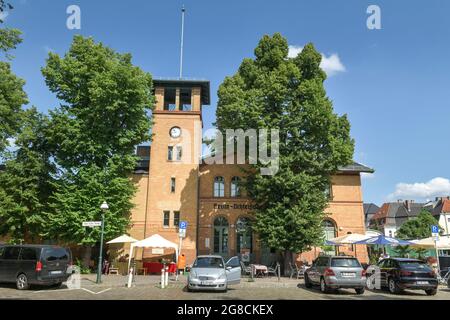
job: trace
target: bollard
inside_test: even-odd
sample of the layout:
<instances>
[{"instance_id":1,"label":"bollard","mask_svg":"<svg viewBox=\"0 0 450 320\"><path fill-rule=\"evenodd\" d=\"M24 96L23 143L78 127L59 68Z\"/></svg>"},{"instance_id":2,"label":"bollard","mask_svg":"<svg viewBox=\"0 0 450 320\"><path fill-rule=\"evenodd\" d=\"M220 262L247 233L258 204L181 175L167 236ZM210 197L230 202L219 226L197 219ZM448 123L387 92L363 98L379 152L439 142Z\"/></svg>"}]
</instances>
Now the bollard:
<instances>
[{"instance_id":1,"label":"bollard","mask_svg":"<svg viewBox=\"0 0 450 320\"><path fill-rule=\"evenodd\" d=\"M129 288L131 287L133 278L133 271L134 273L133 267L131 267L129 272L129 276L127 286Z\"/></svg>"},{"instance_id":2,"label":"bollard","mask_svg":"<svg viewBox=\"0 0 450 320\"><path fill-rule=\"evenodd\" d=\"M165 270L165 285L167 288L168 284L168 278L169 274L168 269L169 269L166 265Z\"/></svg>"},{"instance_id":3,"label":"bollard","mask_svg":"<svg viewBox=\"0 0 450 320\"><path fill-rule=\"evenodd\" d=\"M165 269L163 269L165 268L161 269L161 288L164 289L165 287Z\"/></svg>"}]
</instances>

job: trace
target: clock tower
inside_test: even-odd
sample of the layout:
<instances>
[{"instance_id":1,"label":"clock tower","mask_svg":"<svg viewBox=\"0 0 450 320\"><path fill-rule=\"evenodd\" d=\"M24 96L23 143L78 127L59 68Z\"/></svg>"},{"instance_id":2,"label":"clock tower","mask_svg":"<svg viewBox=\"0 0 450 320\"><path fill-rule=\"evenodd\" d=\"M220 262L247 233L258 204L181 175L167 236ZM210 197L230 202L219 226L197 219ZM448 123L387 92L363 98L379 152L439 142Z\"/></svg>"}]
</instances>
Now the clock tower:
<instances>
[{"instance_id":1,"label":"clock tower","mask_svg":"<svg viewBox=\"0 0 450 320\"><path fill-rule=\"evenodd\" d=\"M199 163L201 155L202 139L202 105L210 105L209 81L203 80L175 79L154 79L154 84L156 103L153 113L152 143L150 150L150 159L147 192L148 193L145 214L144 238L157 233L168 240L179 244L178 230L179 221L187 221L186 235L182 243L181 253L185 255L188 263L192 262L196 255L196 251L198 215L198 187ZM154 255L151 249L146 249L143 256L150 258ZM164 254L171 252L167 249Z\"/></svg>"}]
</instances>

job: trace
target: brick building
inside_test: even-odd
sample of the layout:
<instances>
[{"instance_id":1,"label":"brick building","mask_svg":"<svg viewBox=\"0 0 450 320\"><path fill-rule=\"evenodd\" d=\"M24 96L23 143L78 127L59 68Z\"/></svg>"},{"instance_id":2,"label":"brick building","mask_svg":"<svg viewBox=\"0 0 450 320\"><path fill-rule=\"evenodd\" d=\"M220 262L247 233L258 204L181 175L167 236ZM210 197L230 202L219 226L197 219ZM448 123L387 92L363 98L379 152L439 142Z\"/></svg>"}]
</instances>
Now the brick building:
<instances>
[{"instance_id":1,"label":"brick building","mask_svg":"<svg viewBox=\"0 0 450 320\"><path fill-rule=\"evenodd\" d=\"M218 254L228 257L239 255L248 256L251 261L269 263L276 253L261 245L256 234L251 231L253 204L239 188L239 180L245 178L239 164L207 164L201 159L202 119L202 107L210 103L209 81L203 80L168 79L154 79L156 103L153 118L154 124L152 145L138 147L138 154L141 160L132 178L138 188L134 201L135 207L132 212L132 226L128 233L136 239L143 239L154 234L159 234L169 240L178 243L178 221L187 221L188 226L181 250L186 256L187 262L191 263L197 254ZM329 216L323 224L325 233L328 238L353 233L365 233L365 228L360 172L373 172L371 168L355 163L339 170L332 178L330 193ZM367 253L364 246L344 246L340 251L355 255L363 261L367 261ZM171 255L170 249L164 252L146 249L136 256L151 260L158 259L163 255ZM297 258L311 260L320 253L318 248Z\"/></svg>"}]
</instances>

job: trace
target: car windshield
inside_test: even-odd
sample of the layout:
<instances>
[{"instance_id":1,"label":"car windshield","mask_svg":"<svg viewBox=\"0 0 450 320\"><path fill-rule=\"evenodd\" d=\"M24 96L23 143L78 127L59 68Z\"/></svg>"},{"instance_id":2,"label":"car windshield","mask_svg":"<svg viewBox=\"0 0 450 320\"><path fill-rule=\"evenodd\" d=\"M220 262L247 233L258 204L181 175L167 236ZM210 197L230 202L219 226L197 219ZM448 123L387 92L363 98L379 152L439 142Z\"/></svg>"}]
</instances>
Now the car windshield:
<instances>
[{"instance_id":1,"label":"car windshield","mask_svg":"<svg viewBox=\"0 0 450 320\"><path fill-rule=\"evenodd\" d=\"M198 258L197 258L193 266L193 267L198 268L224 268L223 258L213 257L200 257Z\"/></svg>"},{"instance_id":2,"label":"car windshield","mask_svg":"<svg viewBox=\"0 0 450 320\"><path fill-rule=\"evenodd\" d=\"M336 259L332 259L331 266L334 267L362 267L357 259L349 258L338 258Z\"/></svg>"},{"instance_id":3,"label":"car windshield","mask_svg":"<svg viewBox=\"0 0 450 320\"><path fill-rule=\"evenodd\" d=\"M399 264L402 269L422 269L426 270L430 269L426 263L419 261L399 261Z\"/></svg>"}]
</instances>

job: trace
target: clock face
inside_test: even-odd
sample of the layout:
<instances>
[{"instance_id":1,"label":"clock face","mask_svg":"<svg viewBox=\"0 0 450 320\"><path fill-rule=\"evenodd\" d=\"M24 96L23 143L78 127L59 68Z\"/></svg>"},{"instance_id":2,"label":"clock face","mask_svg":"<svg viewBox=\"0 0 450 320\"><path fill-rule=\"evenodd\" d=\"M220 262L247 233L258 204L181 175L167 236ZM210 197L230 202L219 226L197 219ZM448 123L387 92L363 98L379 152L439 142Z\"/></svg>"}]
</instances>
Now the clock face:
<instances>
[{"instance_id":1,"label":"clock face","mask_svg":"<svg viewBox=\"0 0 450 320\"><path fill-rule=\"evenodd\" d=\"M181 129L178 127L174 127L172 128L171 128L170 132L170 136L173 138L177 138L181 136Z\"/></svg>"}]
</instances>

